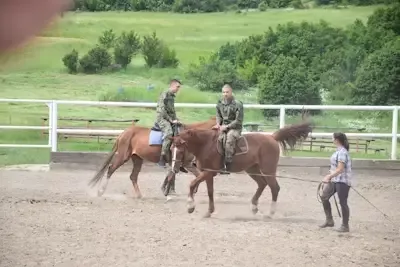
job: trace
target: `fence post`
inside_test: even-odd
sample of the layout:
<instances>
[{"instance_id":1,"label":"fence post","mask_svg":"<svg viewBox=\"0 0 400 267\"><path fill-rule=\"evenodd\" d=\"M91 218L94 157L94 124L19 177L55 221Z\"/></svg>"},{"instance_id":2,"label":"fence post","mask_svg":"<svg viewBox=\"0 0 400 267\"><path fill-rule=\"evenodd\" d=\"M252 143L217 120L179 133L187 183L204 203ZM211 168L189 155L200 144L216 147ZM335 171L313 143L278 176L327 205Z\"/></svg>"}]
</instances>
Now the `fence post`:
<instances>
[{"instance_id":1,"label":"fence post","mask_svg":"<svg viewBox=\"0 0 400 267\"><path fill-rule=\"evenodd\" d=\"M58 125L57 127L58 117L58 106L56 101L52 101L51 106L52 104L51 112L52 110L51 119L51 152L57 152L57 142L58 140L57 131Z\"/></svg>"},{"instance_id":2,"label":"fence post","mask_svg":"<svg viewBox=\"0 0 400 267\"><path fill-rule=\"evenodd\" d=\"M280 107L279 127L280 129L284 127L285 125L285 107L283 106ZM280 157L284 156L283 153L282 148L283 147L279 146L280 150Z\"/></svg>"},{"instance_id":3,"label":"fence post","mask_svg":"<svg viewBox=\"0 0 400 267\"><path fill-rule=\"evenodd\" d=\"M283 106L281 106L280 111L280 123L279 128L283 128L285 125L285 107Z\"/></svg>"},{"instance_id":4,"label":"fence post","mask_svg":"<svg viewBox=\"0 0 400 267\"><path fill-rule=\"evenodd\" d=\"M47 103L45 104L47 105L49 110L48 123L48 145L51 146L52 144L52 122L53 124L52 117L53 113L52 109L53 111L53 106L52 102Z\"/></svg>"},{"instance_id":5,"label":"fence post","mask_svg":"<svg viewBox=\"0 0 400 267\"><path fill-rule=\"evenodd\" d=\"M397 106L395 106L393 110L392 121L392 143L391 154L391 158L392 160L396 160L397 158L397 141L398 125L399 115L398 117L399 110Z\"/></svg>"}]
</instances>

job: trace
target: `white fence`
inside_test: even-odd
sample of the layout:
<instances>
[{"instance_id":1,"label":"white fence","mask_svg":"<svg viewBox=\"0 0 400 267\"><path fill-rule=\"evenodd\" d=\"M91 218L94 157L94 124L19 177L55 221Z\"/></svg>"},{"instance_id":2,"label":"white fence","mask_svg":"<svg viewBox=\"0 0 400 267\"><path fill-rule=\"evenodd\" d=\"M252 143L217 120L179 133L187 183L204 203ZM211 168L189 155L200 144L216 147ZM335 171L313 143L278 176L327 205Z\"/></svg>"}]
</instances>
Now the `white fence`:
<instances>
[{"instance_id":1,"label":"white fence","mask_svg":"<svg viewBox=\"0 0 400 267\"><path fill-rule=\"evenodd\" d=\"M41 148L51 148L52 153L57 151L57 137L58 133L91 134L113 134L117 135L124 130L107 130L85 129L62 129L58 128L58 105L65 105L101 106L134 107L156 107L156 103L118 102L81 101L47 100L11 99L10 99L0 99L0 102L7 103L42 103L48 106L49 112L49 126L18 126L0 125L0 129L38 130L49 129L49 141L47 145L11 144L0 144L0 147ZM392 139L391 154L391 159L396 161L397 153L397 140L400 136L398 132L398 126L400 106L359 106L329 105L324 106L314 105L266 105L246 104L243 106L247 109L271 109L280 110L280 129L285 125L285 111L288 109L327 110L344 110L379 111L392 111L392 133L345 133L351 137L383 137ZM175 107L204 108L211 108L215 109L215 104L177 103ZM330 137L333 133L317 133L313 132L310 136L315 137ZM270 134L265 132L265 134Z\"/></svg>"}]
</instances>

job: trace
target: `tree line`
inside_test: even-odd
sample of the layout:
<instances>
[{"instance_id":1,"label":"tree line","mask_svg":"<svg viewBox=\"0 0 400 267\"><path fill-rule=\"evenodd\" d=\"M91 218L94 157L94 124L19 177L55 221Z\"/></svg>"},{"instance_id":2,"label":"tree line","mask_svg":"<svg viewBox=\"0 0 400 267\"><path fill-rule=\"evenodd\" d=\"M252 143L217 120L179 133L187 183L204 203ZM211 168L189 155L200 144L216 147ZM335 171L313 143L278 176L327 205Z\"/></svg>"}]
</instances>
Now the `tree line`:
<instances>
[{"instance_id":1,"label":"tree line","mask_svg":"<svg viewBox=\"0 0 400 267\"><path fill-rule=\"evenodd\" d=\"M271 8L285 8L289 7L298 8L306 8L311 1L317 5L363 5L386 4L390 4L399 1L397 0L312 0L308 1L296 0L74 0L73 6L71 6L71 10L77 10L94 12L101 11L110 11L114 10L131 11L142 11L165 12L170 11L180 13L194 13L219 12L228 10L251 9L259 9L262 11Z\"/></svg>"},{"instance_id":2,"label":"tree line","mask_svg":"<svg viewBox=\"0 0 400 267\"><path fill-rule=\"evenodd\" d=\"M225 82L231 83L235 88L245 90L252 88L257 88L259 104L302 104L317 105L322 104L323 97L331 103L366 105L400 105L400 3L384 8L379 8L369 17L366 23L358 20L345 29L333 27L323 21L316 23L303 22L280 25L274 30L270 28L262 34L252 35L238 42L225 44L209 57L200 57L199 62L190 66L187 76L201 91L219 91ZM274 111L267 110L265 115L275 115Z\"/></svg>"}]
</instances>

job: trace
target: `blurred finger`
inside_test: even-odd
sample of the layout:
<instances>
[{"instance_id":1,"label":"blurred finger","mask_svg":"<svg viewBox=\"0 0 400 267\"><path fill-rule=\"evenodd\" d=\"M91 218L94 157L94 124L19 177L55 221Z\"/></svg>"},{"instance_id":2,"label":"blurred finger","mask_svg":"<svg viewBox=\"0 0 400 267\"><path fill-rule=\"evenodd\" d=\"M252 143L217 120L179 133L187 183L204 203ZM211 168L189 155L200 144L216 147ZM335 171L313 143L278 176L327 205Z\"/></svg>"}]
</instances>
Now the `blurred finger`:
<instances>
[{"instance_id":1,"label":"blurred finger","mask_svg":"<svg viewBox=\"0 0 400 267\"><path fill-rule=\"evenodd\" d=\"M0 0L0 53L14 48L20 45L37 34L61 12L67 10L72 3L72 0Z\"/></svg>"}]
</instances>

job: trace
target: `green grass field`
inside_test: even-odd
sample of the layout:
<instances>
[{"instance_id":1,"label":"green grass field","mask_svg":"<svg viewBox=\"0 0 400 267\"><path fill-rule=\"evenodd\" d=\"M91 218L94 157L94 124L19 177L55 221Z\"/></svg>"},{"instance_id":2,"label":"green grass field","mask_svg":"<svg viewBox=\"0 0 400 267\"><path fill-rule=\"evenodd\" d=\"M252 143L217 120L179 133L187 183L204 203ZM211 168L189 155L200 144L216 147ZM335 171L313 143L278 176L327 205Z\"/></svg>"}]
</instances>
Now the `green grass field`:
<instances>
[{"instance_id":1,"label":"green grass field","mask_svg":"<svg viewBox=\"0 0 400 267\"><path fill-rule=\"evenodd\" d=\"M236 41L255 33L263 33L269 26L275 27L279 24L304 21L317 22L322 19L334 26L344 27L358 18L365 21L376 7L351 7L346 9L272 10L267 12L195 14L187 15L183 14L127 12L69 13L35 39L24 51L13 57L0 67L0 98L56 99L71 100L107 100L122 87L125 91L120 100L127 96L138 101L155 102L160 91L166 89L168 80L172 77L183 77L184 71L191 62L197 62L199 56L206 56L228 41ZM126 71L103 75L69 75L66 71L61 60L62 56L74 48L82 55L94 45L102 31L111 28L118 34L125 30L134 30L141 35L156 31L158 36L177 51L181 64L178 69L149 69L144 66L144 61L141 57L135 58ZM389 115L377 121L375 112L352 112L346 111L328 112L314 118L318 126L343 127L365 127L371 132L391 132L391 119ZM123 119L140 118L140 124L150 126L155 119L155 111L148 109L128 108L68 106L60 105L58 117L105 118ZM42 125L41 117L47 116L47 107L43 105L25 104L8 104L0 103L0 125ZM49 149L8 149L0 149L0 165L47 162L49 157ZM47 136L43 136L40 131L26 130L0 130L0 143L30 143L43 144L47 143ZM204 103L215 103L219 95L201 92L186 83L183 88L177 98L177 102ZM68 141L59 143L59 151L84 150L101 151L110 149L110 144L94 141L89 144ZM187 109L177 109L179 118L185 122L202 121L215 113L214 109ZM386 151L376 154L353 153L353 157L366 158L387 158L390 153L390 141L374 141L371 147L384 147ZM245 122L264 122L261 112L257 110L246 110ZM246 103L256 103L256 91L251 91L244 94L240 92L235 94ZM329 156L330 152L307 152L297 151L291 155L312 156ZM270 124L265 130L275 130L279 120L273 120ZM290 123L299 118L287 118L285 122ZM153 85L154 89L150 91L146 89L148 85ZM69 126L63 122L59 122L59 126ZM121 124L119 128L123 128L127 125ZM98 128L104 125L96 123Z\"/></svg>"}]
</instances>

